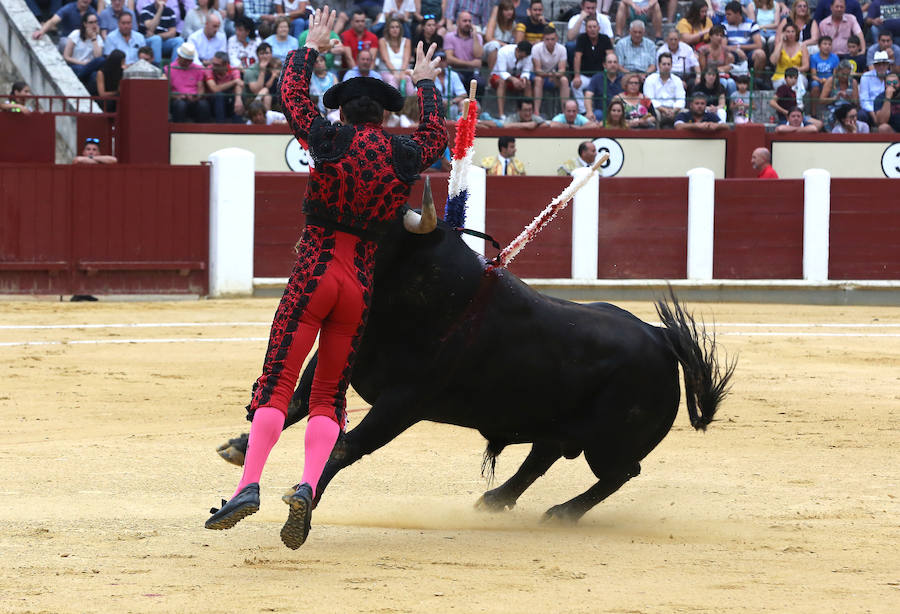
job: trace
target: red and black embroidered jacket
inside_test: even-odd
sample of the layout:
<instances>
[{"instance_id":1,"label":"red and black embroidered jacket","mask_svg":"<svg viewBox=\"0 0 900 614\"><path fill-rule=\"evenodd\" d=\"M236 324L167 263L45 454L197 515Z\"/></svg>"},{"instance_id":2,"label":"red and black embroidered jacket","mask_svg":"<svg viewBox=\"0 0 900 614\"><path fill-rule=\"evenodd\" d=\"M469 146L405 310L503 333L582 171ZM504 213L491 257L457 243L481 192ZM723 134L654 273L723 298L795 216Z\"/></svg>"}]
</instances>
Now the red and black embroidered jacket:
<instances>
[{"instance_id":1,"label":"red and black embroidered jacket","mask_svg":"<svg viewBox=\"0 0 900 614\"><path fill-rule=\"evenodd\" d=\"M296 138L307 147L314 162L303 205L304 213L360 231L376 231L380 225L395 218L408 199L413 181L443 153L447 145L447 136L441 112L441 98L432 81L424 80L417 83L420 108L420 127L410 136L390 135L378 124L347 125L333 124L321 116L309 96L310 78L318 51L304 47L287 55L281 86L282 104Z\"/></svg>"}]
</instances>

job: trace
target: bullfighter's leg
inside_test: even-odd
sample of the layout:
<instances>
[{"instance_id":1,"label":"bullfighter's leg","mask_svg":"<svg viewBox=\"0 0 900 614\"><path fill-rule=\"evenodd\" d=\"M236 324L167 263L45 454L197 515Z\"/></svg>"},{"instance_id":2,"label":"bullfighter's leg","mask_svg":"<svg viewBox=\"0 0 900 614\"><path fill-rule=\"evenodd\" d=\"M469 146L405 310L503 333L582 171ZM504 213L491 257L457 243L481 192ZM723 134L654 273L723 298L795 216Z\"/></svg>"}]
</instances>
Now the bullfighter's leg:
<instances>
[{"instance_id":1,"label":"bullfighter's leg","mask_svg":"<svg viewBox=\"0 0 900 614\"><path fill-rule=\"evenodd\" d=\"M340 436L334 447L317 485L315 498L313 505L317 505L322 494L333 477L342 469L357 461L363 456L371 453L387 444L419 420L412 416L407 408L416 406L412 400L404 395L404 397L380 398L356 427Z\"/></svg>"},{"instance_id":2,"label":"bullfighter's leg","mask_svg":"<svg viewBox=\"0 0 900 614\"><path fill-rule=\"evenodd\" d=\"M562 504L551 507L544 513L544 520L555 519L572 522L576 522L588 511L597 504L615 492L630 479L640 474L640 464L635 462L631 464L609 468L606 473L599 475L599 481L582 494Z\"/></svg>"},{"instance_id":3,"label":"bullfighter's leg","mask_svg":"<svg viewBox=\"0 0 900 614\"><path fill-rule=\"evenodd\" d=\"M514 475L500 486L484 493L475 504L477 508L492 511L503 511L514 507L518 498L563 455L558 444L534 443L528 455Z\"/></svg>"}]
</instances>

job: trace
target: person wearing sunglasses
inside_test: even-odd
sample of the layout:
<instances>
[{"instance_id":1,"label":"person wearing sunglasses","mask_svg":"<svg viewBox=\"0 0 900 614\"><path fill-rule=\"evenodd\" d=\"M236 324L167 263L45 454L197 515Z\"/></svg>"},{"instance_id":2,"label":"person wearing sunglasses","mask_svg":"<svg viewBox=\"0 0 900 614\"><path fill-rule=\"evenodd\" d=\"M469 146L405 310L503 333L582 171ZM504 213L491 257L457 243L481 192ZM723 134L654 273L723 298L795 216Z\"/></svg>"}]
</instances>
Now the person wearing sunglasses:
<instances>
[{"instance_id":1,"label":"person wearing sunglasses","mask_svg":"<svg viewBox=\"0 0 900 614\"><path fill-rule=\"evenodd\" d=\"M897 72L891 72L884 78L885 90L875 98L873 106L875 119L877 123L878 132L887 134L900 132L900 77Z\"/></svg>"},{"instance_id":2,"label":"person wearing sunglasses","mask_svg":"<svg viewBox=\"0 0 900 614\"><path fill-rule=\"evenodd\" d=\"M100 149L100 139L95 137L87 137L81 155L74 158L71 164L114 164L118 162L116 157L109 155L102 155Z\"/></svg>"},{"instance_id":3,"label":"person wearing sunglasses","mask_svg":"<svg viewBox=\"0 0 900 614\"><path fill-rule=\"evenodd\" d=\"M64 48L65 44L67 38L72 31L79 29L86 14L92 14L96 16L98 14L91 5L91 0L77 0L63 6L48 20L38 29L32 33L32 38L36 40L41 38L45 34L53 29L57 30L59 37L59 48L61 52Z\"/></svg>"},{"instance_id":4,"label":"person wearing sunglasses","mask_svg":"<svg viewBox=\"0 0 900 614\"><path fill-rule=\"evenodd\" d=\"M87 86L93 75L104 63L102 39L100 35L99 20L97 14L85 13L82 19L82 23L80 28L72 31L66 39L63 57L78 78Z\"/></svg>"}]
</instances>

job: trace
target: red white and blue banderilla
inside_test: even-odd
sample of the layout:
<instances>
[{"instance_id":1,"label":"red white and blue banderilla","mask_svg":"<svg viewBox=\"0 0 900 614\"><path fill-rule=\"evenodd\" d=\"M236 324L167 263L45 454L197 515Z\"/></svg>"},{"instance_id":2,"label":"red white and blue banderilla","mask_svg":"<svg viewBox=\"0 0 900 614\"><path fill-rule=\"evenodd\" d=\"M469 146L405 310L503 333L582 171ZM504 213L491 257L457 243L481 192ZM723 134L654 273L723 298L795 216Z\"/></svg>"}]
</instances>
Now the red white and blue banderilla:
<instances>
[{"instance_id":1,"label":"red white and blue banderilla","mask_svg":"<svg viewBox=\"0 0 900 614\"><path fill-rule=\"evenodd\" d=\"M447 204L446 203L444 220L453 228L465 228L466 208L469 195L468 184L468 173L474 153L474 140L475 130L478 119L478 105L475 99L477 82L473 79L470 83L469 96L467 102L467 107L457 124L452 155Z\"/></svg>"}]
</instances>

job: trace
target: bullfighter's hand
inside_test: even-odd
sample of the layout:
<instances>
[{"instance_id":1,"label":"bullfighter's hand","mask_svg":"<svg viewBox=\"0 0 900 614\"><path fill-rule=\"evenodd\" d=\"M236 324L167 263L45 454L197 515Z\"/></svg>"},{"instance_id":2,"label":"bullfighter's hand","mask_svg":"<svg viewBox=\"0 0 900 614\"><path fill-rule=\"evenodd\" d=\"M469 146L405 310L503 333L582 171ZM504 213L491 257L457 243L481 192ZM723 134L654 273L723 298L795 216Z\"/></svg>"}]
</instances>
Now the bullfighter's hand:
<instances>
[{"instance_id":1,"label":"bullfighter's hand","mask_svg":"<svg viewBox=\"0 0 900 614\"><path fill-rule=\"evenodd\" d=\"M333 28L336 17L336 11L329 9L328 5L324 5L322 9L317 9L314 14L310 17L309 26L309 30L305 45L306 47L315 49L322 53L329 52L332 46L338 42L330 40L330 34Z\"/></svg>"},{"instance_id":2,"label":"bullfighter's hand","mask_svg":"<svg viewBox=\"0 0 900 614\"><path fill-rule=\"evenodd\" d=\"M423 45L420 40L416 48L416 62L412 72L412 80L414 84L425 79L433 81L437 73L437 68L440 62L440 58L432 58L438 46L433 42L429 47L427 52L423 53Z\"/></svg>"}]
</instances>

